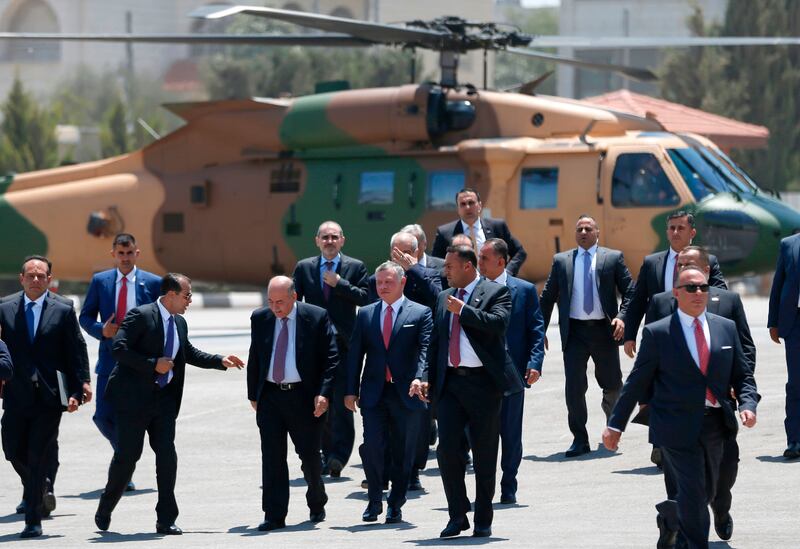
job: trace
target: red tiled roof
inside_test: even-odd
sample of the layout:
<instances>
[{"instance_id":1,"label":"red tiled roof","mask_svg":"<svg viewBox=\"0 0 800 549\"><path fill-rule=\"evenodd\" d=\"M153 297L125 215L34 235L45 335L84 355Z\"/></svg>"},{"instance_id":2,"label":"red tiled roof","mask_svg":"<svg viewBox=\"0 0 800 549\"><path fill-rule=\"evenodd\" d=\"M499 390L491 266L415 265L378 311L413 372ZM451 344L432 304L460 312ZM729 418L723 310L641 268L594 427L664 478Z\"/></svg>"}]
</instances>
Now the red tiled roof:
<instances>
[{"instance_id":1,"label":"red tiled roof","mask_svg":"<svg viewBox=\"0 0 800 549\"><path fill-rule=\"evenodd\" d=\"M174 62L167 70L163 78L163 89L169 91L178 92L195 91L202 88L197 64L192 59L183 59Z\"/></svg>"},{"instance_id":2,"label":"red tiled roof","mask_svg":"<svg viewBox=\"0 0 800 549\"><path fill-rule=\"evenodd\" d=\"M670 132L690 132L706 136L723 149L738 148L766 148L770 132L766 127L742 122L682 105L621 89L610 93L584 99L584 101L600 106L637 115L654 117Z\"/></svg>"}]
</instances>

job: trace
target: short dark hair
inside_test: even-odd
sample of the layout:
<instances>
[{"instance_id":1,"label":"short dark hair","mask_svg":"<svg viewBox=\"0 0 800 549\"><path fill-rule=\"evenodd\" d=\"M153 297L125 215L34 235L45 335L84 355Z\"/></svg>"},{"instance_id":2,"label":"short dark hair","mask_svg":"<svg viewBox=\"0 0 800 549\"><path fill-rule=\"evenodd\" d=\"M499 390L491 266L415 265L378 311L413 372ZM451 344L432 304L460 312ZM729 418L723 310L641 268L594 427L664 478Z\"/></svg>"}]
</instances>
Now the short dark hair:
<instances>
[{"instance_id":1,"label":"short dark hair","mask_svg":"<svg viewBox=\"0 0 800 549\"><path fill-rule=\"evenodd\" d=\"M112 244L112 248L118 246L126 247L130 246L135 247L136 245L136 241L134 236L128 233L120 233L115 236Z\"/></svg>"},{"instance_id":2,"label":"short dark hair","mask_svg":"<svg viewBox=\"0 0 800 549\"><path fill-rule=\"evenodd\" d=\"M475 189L470 187L466 187L461 189L456 193L455 198L456 202L458 202L458 196L463 193L473 193L476 195L478 202L482 202L481 196L479 192Z\"/></svg>"},{"instance_id":3,"label":"short dark hair","mask_svg":"<svg viewBox=\"0 0 800 549\"><path fill-rule=\"evenodd\" d=\"M25 257L21 265L20 274L24 274L25 270L25 265L30 261L36 260L44 262L47 266L47 274L50 275L52 268L52 262L46 257L41 255L33 254Z\"/></svg>"},{"instance_id":4,"label":"short dark hair","mask_svg":"<svg viewBox=\"0 0 800 549\"><path fill-rule=\"evenodd\" d=\"M477 269L477 257L472 247L463 245L455 246L450 245L446 250L447 253L451 253L455 254L463 261L471 263L473 267Z\"/></svg>"},{"instance_id":5,"label":"short dark hair","mask_svg":"<svg viewBox=\"0 0 800 549\"><path fill-rule=\"evenodd\" d=\"M580 220L585 219L590 219L593 223L595 227L595 228L599 228L599 225L597 221L592 215L588 214L580 214L576 220L576 225Z\"/></svg>"},{"instance_id":6,"label":"short dark hair","mask_svg":"<svg viewBox=\"0 0 800 549\"><path fill-rule=\"evenodd\" d=\"M674 219L685 217L687 218L687 221L691 228L695 228L695 219L694 214L685 210L680 210L671 214L667 218L667 224Z\"/></svg>"},{"instance_id":7,"label":"short dark hair","mask_svg":"<svg viewBox=\"0 0 800 549\"><path fill-rule=\"evenodd\" d=\"M485 241L484 245L490 245L495 253L499 256L503 258L505 264L507 265L509 260L509 255L508 246L506 242L502 239L498 238L490 238Z\"/></svg>"},{"instance_id":8,"label":"short dark hair","mask_svg":"<svg viewBox=\"0 0 800 549\"><path fill-rule=\"evenodd\" d=\"M690 264L680 268L678 275L674 278L673 283L673 287L678 287L679 283L680 273L687 271L693 271L698 272L703 275L706 281L708 281L708 276L700 267Z\"/></svg>"},{"instance_id":9,"label":"short dark hair","mask_svg":"<svg viewBox=\"0 0 800 549\"><path fill-rule=\"evenodd\" d=\"M710 262L709 251L703 247L695 245L690 245L683 248L679 253L690 252L696 252L700 255L700 259L704 264L704 266L709 266Z\"/></svg>"},{"instance_id":10,"label":"short dark hair","mask_svg":"<svg viewBox=\"0 0 800 549\"><path fill-rule=\"evenodd\" d=\"M160 295L163 296L172 291L179 293L182 291L181 280L185 280L187 283L191 283L191 279L187 276L179 273L167 273L162 277L160 287Z\"/></svg>"}]
</instances>

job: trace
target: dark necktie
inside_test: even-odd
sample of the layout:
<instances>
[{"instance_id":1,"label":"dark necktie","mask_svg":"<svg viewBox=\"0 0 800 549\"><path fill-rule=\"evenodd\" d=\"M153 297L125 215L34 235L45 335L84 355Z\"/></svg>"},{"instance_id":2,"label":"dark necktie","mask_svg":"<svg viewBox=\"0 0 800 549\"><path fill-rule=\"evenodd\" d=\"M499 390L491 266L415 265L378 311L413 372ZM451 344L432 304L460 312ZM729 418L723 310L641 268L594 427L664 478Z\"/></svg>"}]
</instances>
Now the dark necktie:
<instances>
[{"instance_id":1,"label":"dark necktie","mask_svg":"<svg viewBox=\"0 0 800 549\"><path fill-rule=\"evenodd\" d=\"M166 338L164 348L164 356L167 358L172 359L173 357L175 341L175 329L174 316L171 314L168 321ZM169 383L169 372L157 375L156 381L159 387L163 389Z\"/></svg>"},{"instance_id":2,"label":"dark necktie","mask_svg":"<svg viewBox=\"0 0 800 549\"><path fill-rule=\"evenodd\" d=\"M393 310L390 304L386 309L383 324L382 334L385 347L388 351L393 325ZM388 383L392 381L392 376L388 364L386 364L385 379Z\"/></svg>"},{"instance_id":3,"label":"dark necktie","mask_svg":"<svg viewBox=\"0 0 800 549\"><path fill-rule=\"evenodd\" d=\"M461 332L460 319L460 315L452 313L452 322L449 343L449 353L450 361L454 367L459 367L461 362L460 347L460 336ZM458 290L456 298L462 301L465 294L465 289L464 288Z\"/></svg>"},{"instance_id":4,"label":"dark necktie","mask_svg":"<svg viewBox=\"0 0 800 549\"><path fill-rule=\"evenodd\" d=\"M323 278L323 289L324 299L326 302L330 300L331 286L326 283ZM333 265L333 261L326 261L325 264L326 272L331 272Z\"/></svg>"},{"instance_id":5,"label":"dark necktie","mask_svg":"<svg viewBox=\"0 0 800 549\"><path fill-rule=\"evenodd\" d=\"M583 289L584 293L583 300L583 309L586 314L590 315L594 309L593 296L593 279L591 271L591 254L586 250L583 255L584 261L584 284Z\"/></svg>"},{"instance_id":6,"label":"dark necktie","mask_svg":"<svg viewBox=\"0 0 800 549\"><path fill-rule=\"evenodd\" d=\"M272 375L274 383L282 383L285 378L285 366L288 347L288 317L280 319L281 327L275 346L275 354L273 364L273 373Z\"/></svg>"},{"instance_id":7,"label":"dark necktie","mask_svg":"<svg viewBox=\"0 0 800 549\"><path fill-rule=\"evenodd\" d=\"M116 324L120 326L127 312L127 278L123 277L121 280L121 286L119 292L117 304L116 315Z\"/></svg>"},{"instance_id":8,"label":"dark necktie","mask_svg":"<svg viewBox=\"0 0 800 549\"><path fill-rule=\"evenodd\" d=\"M679 272L677 260L677 253L674 258L674 262L673 275L671 288L675 286L678 279L678 274Z\"/></svg>"},{"instance_id":9,"label":"dark necktie","mask_svg":"<svg viewBox=\"0 0 800 549\"><path fill-rule=\"evenodd\" d=\"M35 336L35 316L33 310L34 305L35 307L35 302L31 301L26 305L26 309L25 313L29 338L29 342L33 343Z\"/></svg>"},{"instance_id":10,"label":"dark necktie","mask_svg":"<svg viewBox=\"0 0 800 549\"><path fill-rule=\"evenodd\" d=\"M697 318L694 319L694 332L695 338L699 361L699 366L703 375L706 377L710 355L702 326ZM717 400L708 387L706 390L706 399L712 404L716 404Z\"/></svg>"}]
</instances>

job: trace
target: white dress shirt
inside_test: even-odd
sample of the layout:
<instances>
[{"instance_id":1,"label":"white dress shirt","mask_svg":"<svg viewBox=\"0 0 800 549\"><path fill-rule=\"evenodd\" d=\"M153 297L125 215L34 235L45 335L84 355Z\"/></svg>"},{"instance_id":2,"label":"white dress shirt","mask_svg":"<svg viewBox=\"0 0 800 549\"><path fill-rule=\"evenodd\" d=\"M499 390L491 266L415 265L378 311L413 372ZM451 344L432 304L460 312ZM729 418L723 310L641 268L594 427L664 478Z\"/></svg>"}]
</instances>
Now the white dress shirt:
<instances>
[{"instance_id":1,"label":"white dress shirt","mask_svg":"<svg viewBox=\"0 0 800 549\"><path fill-rule=\"evenodd\" d=\"M116 270L116 277L114 303L115 309L118 303L120 289L121 291L123 277L127 279L126 284L127 290L126 313L137 306L136 297L136 280L137 268L134 266L133 270L126 275L123 275L119 269Z\"/></svg>"},{"instance_id":2,"label":"white dress shirt","mask_svg":"<svg viewBox=\"0 0 800 549\"><path fill-rule=\"evenodd\" d=\"M570 306L570 318L581 320L600 320L605 318L601 305L597 285L596 270L597 252L598 246L596 243L588 250L578 247L573 270L573 285ZM593 300L593 311L588 315L584 310L583 306L584 302L584 289L585 263L584 255L589 252L591 259L591 269Z\"/></svg>"},{"instance_id":3,"label":"white dress shirt","mask_svg":"<svg viewBox=\"0 0 800 549\"><path fill-rule=\"evenodd\" d=\"M382 335L384 319L386 310L389 305L391 305L392 309L392 329L396 322L400 308L404 305L405 301L405 297L401 294L400 298L394 302L390 304L386 302L382 300L381 303L381 310L380 319L381 335Z\"/></svg>"},{"instance_id":4,"label":"white dress shirt","mask_svg":"<svg viewBox=\"0 0 800 549\"><path fill-rule=\"evenodd\" d=\"M670 247L667 258L664 275L664 291L670 291L674 288L674 283L673 276L678 253L671 248Z\"/></svg>"},{"instance_id":5,"label":"white dress shirt","mask_svg":"<svg viewBox=\"0 0 800 549\"><path fill-rule=\"evenodd\" d=\"M508 274L507 271L503 270L502 272L497 278L493 279L493 282L495 282L504 286L508 286L507 285Z\"/></svg>"},{"instance_id":6,"label":"white dress shirt","mask_svg":"<svg viewBox=\"0 0 800 549\"><path fill-rule=\"evenodd\" d=\"M678 309L678 315L683 330L683 334L692 357L699 370L700 364L699 355L696 342L694 328L694 323L695 317L690 316ZM704 311L701 315L697 317L702 327L706 343L710 357L711 343L710 332L706 316ZM720 408L719 402L713 403L706 399L705 402L706 407L711 407Z\"/></svg>"},{"instance_id":7,"label":"white dress shirt","mask_svg":"<svg viewBox=\"0 0 800 549\"><path fill-rule=\"evenodd\" d=\"M485 243L486 239L482 226L480 217L475 222L473 226L469 225L462 220L461 221L463 233L464 234L469 237L474 237L476 244L477 249L480 250L484 243ZM474 228L474 236L472 232Z\"/></svg>"},{"instance_id":8,"label":"white dress shirt","mask_svg":"<svg viewBox=\"0 0 800 549\"><path fill-rule=\"evenodd\" d=\"M158 306L162 319L164 334L164 346L166 345L166 341L169 325L168 323L171 316L172 316L167 309L163 305L160 297L157 301ZM177 324L175 320L173 323L173 334L174 340L172 356L168 358L174 359L177 354L180 343L177 330ZM174 376L172 368L168 373L167 384L171 381Z\"/></svg>"},{"instance_id":9,"label":"white dress shirt","mask_svg":"<svg viewBox=\"0 0 800 549\"><path fill-rule=\"evenodd\" d=\"M291 311L286 317L288 320L287 325L288 335L287 348L285 360L284 377L282 383L296 383L302 381L296 363L296 332L297 304L295 303ZM273 342L270 360L270 365L267 377L267 381L274 383L273 370L273 365L275 358L275 352L279 335L282 328L282 322L276 316L273 337Z\"/></svg>"},{"instance_id":10,"label":"white dress shirt","mask_svg":"<svg viewBox=\"0 0 800 549\"><path fill-rule=\"evenodd\" d=\"M481 361L475 352L463 328L463 323L461 326L459 343L460 351L461 363L458 367L479 367L483 366ZM480 280L478 275L472 282L464 288L465 293L462 299L466 305L469 301L472 293ZM450 328L452 332L452 322L455 315L451 313ZM453 367L453 365L448 356L448 365ZM459 295L457 289L455 296Z\"/></svg>"}]
</instances>

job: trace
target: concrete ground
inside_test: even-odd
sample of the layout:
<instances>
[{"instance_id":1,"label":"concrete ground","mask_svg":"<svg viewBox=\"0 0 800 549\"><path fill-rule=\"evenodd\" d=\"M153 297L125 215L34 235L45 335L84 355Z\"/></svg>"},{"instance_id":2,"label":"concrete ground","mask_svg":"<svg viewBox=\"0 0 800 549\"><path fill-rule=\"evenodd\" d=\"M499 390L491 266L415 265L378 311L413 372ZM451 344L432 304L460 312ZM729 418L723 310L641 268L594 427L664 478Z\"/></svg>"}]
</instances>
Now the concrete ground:
<instances>
[{"instance_id":1,"label":"concrete ground","mask_svg":"<svg viewBox=\"0 0 800 549\"><path fill-rule=\"evenodd\" d=\"M425 493L412 495L403 510L406 522L399 525L363 524L360 519L367 497L359 485L364 475L356 453L340 479L326 481L329 498L326 522L310 525L304 498L305 489L296 455L289 456L292 485L288 529L264 534L254 529L263 518L260 507L260 451L254 414L246 399L244 371L219 372L190 368L177 429L179 524L185 535L163 539L154 533L156 493L153 454L147 446L134 477L139 490L121 499L107 534L96 531L93 518L112 452L91 421L94 404L63 418L60 438L62 464L56 488L58 506L51 519L43 523L45 537L34 544L67 548L92 543L111 543L126 546L205 547L254 546L272 542L281 547L307 547L311 545L374 547L452 546L489 544L508 547L571 548L653 548L657 535L654 506L664 495L662 476L650 463L646 429L636 425L628 427L618 454L596 449L603 425L599 390L592 380L587 397L595 451L579 459L565 460L562 454L571 442L563 399L564 376L556 321L547 332L552 346L546 358L543 378L526 394L525 410L524 457L519 476L518 505L496 505L492 538L439 540L438 534L447 522L446 503L433 452L422 477ZM758 349L757 379L762 399L756 428L740 432L741 466L731 512L736 524L731 542L720 542L711 530L712 548L797 548L800 531L796 516L800 463L786 462L781 456L785 446L783 419L785 371L783 348L770 342L766 328L766 299L748 298L744 301ZM235 353L246 360L249 343L249 309L196 310L187 314L194 345L210 352ZM0 542L15 541L24 524L21 515L12 514L22 494L18 479L7 461L0 464ZM626 374L633 364L623 354L623 369ZM90 357L96 359L97 344L91 343ZM475 493L471 474L467 486Z\"/></svg>"}]
</instances>

